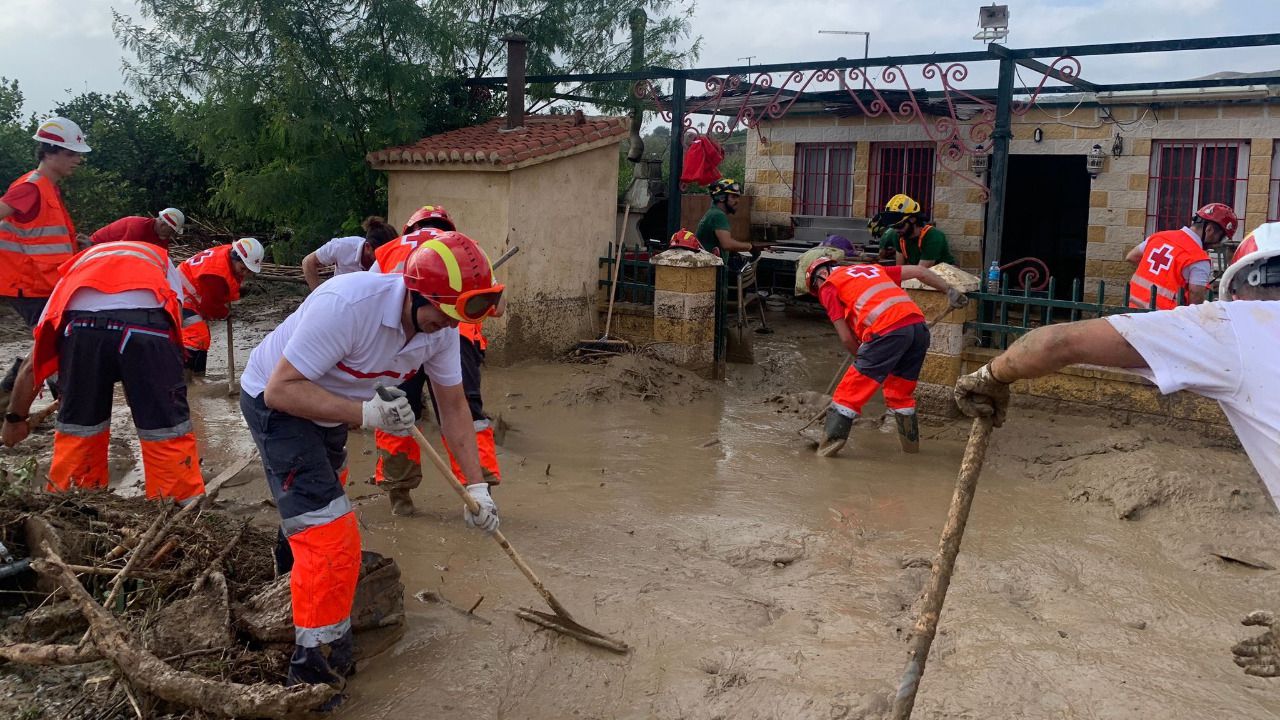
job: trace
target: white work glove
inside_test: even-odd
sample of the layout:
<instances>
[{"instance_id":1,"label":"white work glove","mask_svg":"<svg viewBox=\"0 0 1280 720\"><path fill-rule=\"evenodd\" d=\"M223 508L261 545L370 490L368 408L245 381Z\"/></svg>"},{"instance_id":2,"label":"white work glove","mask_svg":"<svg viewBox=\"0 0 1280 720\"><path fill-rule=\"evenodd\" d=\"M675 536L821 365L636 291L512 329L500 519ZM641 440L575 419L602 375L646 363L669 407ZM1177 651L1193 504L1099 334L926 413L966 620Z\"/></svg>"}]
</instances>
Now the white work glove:
<instances>
[{"instance_id":1,"label":"white work glove","mask_svg":"<svg viewBox=\"0 0 1280 720\"><path fill-rule=\"evenodd\" d=\"M949 304L951 308L964 308L969 302L969 297L952 286L947 289L947 296Z\"/></svg>"},{"instance_id":2,"label":"white work glove","mask_svg":"<svg viewBox=\"0 0 1280 720\"><path fill-rule=\"evenodd\" d=\"M489 493L489 483L471 483L466 486L466 490L479 505L481 511L477 514L473 514L464 505L464 520L467 527L482 530L487 533L491 533L497 530L499 525L498 509L495 502Z\"/></svg>"},{"instance_id":3,"label":"white work glove","mask_svg":"<svg viewBox=\"0 0 1280 720\"><path fill-rule=\"evenodd\" d=\"M380 429L395 435L409 435L414 423L414 418L412 408L405 392L398 388L379 388L374 397L362 404L362 427Z\"/></svg>"}]
</instances>

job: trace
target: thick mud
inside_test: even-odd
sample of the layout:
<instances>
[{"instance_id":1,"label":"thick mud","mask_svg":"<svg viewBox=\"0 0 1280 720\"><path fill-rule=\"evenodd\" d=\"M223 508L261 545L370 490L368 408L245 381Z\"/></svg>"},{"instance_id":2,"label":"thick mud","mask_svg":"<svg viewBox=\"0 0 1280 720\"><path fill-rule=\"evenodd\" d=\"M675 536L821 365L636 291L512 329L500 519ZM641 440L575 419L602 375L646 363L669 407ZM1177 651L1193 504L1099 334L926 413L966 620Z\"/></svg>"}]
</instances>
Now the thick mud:
<instances>
[{"instance_id":1,"label":"thick mud","mask_svg":"<svg viewBox=\"0 0 1280 720\"><path fill-rule=\"evenodd\" d=\"M510 612L520 606L542 607L537 595L494 542L463 527L457 500L430 471L415 496L420 514L396 518L367 479L372 473L371 437L351 434L352 493L367 548L396 557L407 589L408 633L395 647L368 663L352 681L340 718L883 718L906 661L906 640L945 516L967 432L964 422L925 418L920 455L902 455L895 436L877 431L882 407L874 403L839 458L819 459L796 431L811 416L842 356L828 325L776 316L777 334L755 337L756 366L732 366L726 383L709 383L637 357L606 364L530 363L485 371L485 403L509 425L500 453L504 482L496 492L508 538L581 623L633 645L630 656L616 656L526 624ZM1280 567L1280 522L1242 452L1157 428L1114 427L1107 420L1014 410L1007 426L996 431L916 708L917 718L1272 718L1280 714L1280 681L1247 677L1231 662L1230 645L1253 632L1237 622L1255 608L1280 609L1280 574L1221 559L1225 553ZM208 377L190 391L209 476L252 447L226 386L224 335L216 322ZM268 526L275 521L257 465L221 503ZM122 491L137 487L136 445L126 409L116 411L114 456ZM238 359L284 314L288 301L275 297L252 306L253 322L237 323ZM48 431L0 456L8 464L36 451L47 464Z\"/></svg>"}]
</instances>

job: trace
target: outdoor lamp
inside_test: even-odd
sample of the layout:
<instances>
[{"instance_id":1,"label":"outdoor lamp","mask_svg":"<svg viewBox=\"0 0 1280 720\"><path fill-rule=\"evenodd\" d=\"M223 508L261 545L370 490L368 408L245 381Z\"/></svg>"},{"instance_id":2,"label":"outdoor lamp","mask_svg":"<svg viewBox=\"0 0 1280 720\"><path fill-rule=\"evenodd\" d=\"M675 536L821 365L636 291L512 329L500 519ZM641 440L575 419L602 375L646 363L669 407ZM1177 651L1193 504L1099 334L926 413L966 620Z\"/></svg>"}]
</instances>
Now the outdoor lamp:
<instances>
[{"instance_id":1,"label":"outdoor lamp","mask_svg":"<svg viewBox=\"0 0 1280 720\"><path fill-rule=\"evenodd\" d=\"M1087 158L1087 170L1092 179L1096 179L1103 169L1104 158L1101 146L1099 144L1095 144Z\"/></svg>"},{"instance_id":2,"label":"outdoor lamp","mask_svg":"<svg viewBox=\"0 0 1280 720\"><path fill-rule=\"evenodd\" d=\"M970 167L975 176L981 176L988 170L989 162L989 158L984 149L984 145L978 144L970 159Z\"/></svg>"}]
</instances>

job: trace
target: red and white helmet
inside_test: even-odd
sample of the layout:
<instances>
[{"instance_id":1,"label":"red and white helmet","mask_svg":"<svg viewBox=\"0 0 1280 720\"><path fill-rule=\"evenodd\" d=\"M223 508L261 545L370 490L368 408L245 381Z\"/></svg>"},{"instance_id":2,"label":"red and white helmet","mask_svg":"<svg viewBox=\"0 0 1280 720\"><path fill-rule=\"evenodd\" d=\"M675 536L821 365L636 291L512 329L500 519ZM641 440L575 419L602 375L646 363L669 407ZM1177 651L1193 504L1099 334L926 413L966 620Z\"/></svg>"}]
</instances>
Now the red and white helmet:
<instances>
[{"instance_id":1,"label":"red and white helmet","mask_svg":"<svg viewBox=\"0 0 1280 720\"><path fill-rule=\"evenodd\" d=\"M237 239L232 245L232 251L245 265L253 273L261 273L265 252L264 247L256 238L250 237Z\"/></svg>"},{"instance_id":2,"label":"red and white helmet","mask_svg":"<svg viewBox=\"0 0 1280 720\"><path fill-rule=\"evenodd\" d=\"M408 219L402 229L402 233L407 234L419 223L431 220L436 220L447 227L439 228L448 231L456 231L456 226L443 206L437 205L424 205Z\"/></svg>"},{"instance_id":3,"label":"red and white helmet","mask_svg":"<svg viewBox=\"0 0 1280 720\"><path fill-rule=\"evenodd\" d=\"M60 147L79 153L86 153L92 150L85 142L84 134L78 124L65 117L53 117L46 120L39 125L33 139L43 143Z\"/></svg>"},{"instance_id":4,"label":"red and white helmet","mask_svg":"<svg viewBox=\"0 0 1280 720\"><path fill-rule=\"evenodd\" d=\"M161 221L172 229L176 235L183 235L185 228L185 216L179 209L170 207L161 211L158 216Z\"/></svg>"},{"instance_id":5,"label":"red and white helmet","mask_svg":"<svg viewBox=\"0 0 1280 720\"><path fill-rule=\"evenodd\" d=\"M1239 246L1233 256L1232 262L1225 271L1220 281L1219 296L1221 300L1232 300L1235 292L1245 286L1259 286L1277 284L1269 281L1265 267L1269 261L1280 256L1280 222L1272 222L1261 225L1248 234Z\"/></svg>"},{"instance_id":6,"label":"red and white helmet","mask_svg":"<svg viewBox=\"0 0 1280 720\"><path fill-rule=\"evenodd\" d=\"M671 236L669 244L670 249L680 248L698 252L702 247L695 234L683 228Z\"/></svg>"},{"instance_id":7,"label":"red and white helmet","mask_svg":"<svg viewBox=\"0 0 1280 720\"><path fill-rule=\"evenodd\" d=\"M821 268L828 265L838 265L837 261L831 257L823 256L815 259L811 262L805 272L805 284L811 294L815 293L814 292L813 282L816 272Z\"/></svg>"},{"instance_id":8,"label":"red and white helmet","mask_svg":"<svg viewBox=\"0 0 1280 720\"><path fill-rule=\"evenodd\" d=\"M1223 203L1209 203L1200 208L1196 213L1196 218L1218 224L1223 230L1227 239L1233 238L1239 224L1239 218L1231 207Z\"/></svg>"},{"instance_id":9,"label":"red and white helmet","mask_svg":"<svg viewBox=\"0 0 1280 720\"><path fill-rule=\"evenodd\" d=\"M461 322L478 322L494 312L501 297L504 286L494 284L491 264L487 256L475 241L460 233L451 231L436 234L420 243L407 260L403 273L405 283L409 290L434 305L447 315Z\"/></svg>"}]
</instances>

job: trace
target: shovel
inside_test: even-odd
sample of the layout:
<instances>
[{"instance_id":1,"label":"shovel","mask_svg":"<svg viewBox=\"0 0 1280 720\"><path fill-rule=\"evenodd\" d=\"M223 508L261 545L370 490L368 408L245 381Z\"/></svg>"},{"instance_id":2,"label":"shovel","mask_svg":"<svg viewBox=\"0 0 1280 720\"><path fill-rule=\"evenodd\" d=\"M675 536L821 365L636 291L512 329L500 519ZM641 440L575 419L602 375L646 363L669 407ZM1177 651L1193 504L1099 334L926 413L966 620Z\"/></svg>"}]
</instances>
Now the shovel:
<instances>
[{"instance_id":1,"label":"shovel","mask_svg":"<svg viewBox=\"0 0 1280 720\"><path fill-rule=\"evenodd\" d=\"M727 345L727 351L726 358L728 362L743 364L754 364L754 357L752 335L742 313L739 311L739 321L726 329Z\"/></svg>"},{"instance_id":2,"label":"shovel","mask_svg":"<svg viewBox=\"0 0 1280 720\"><path fill-rule=\"evenodd\" d=\"M511 545L499 529L489 535L497 543L553 610L553 614L521 607L516 613L518 617L577 639L582 642L604 648L619 654L626 654L630 649L626 643L608 637L579 624L541 581L530 567ZM474 514L480 511L479 505L456 477L449 466L429 443L416 426L411 431L423 455L429 458L467 507L468 511ZM377 391L382 399L389 399L387 388L379 386Z\"/></svg>"}]
</instances>

